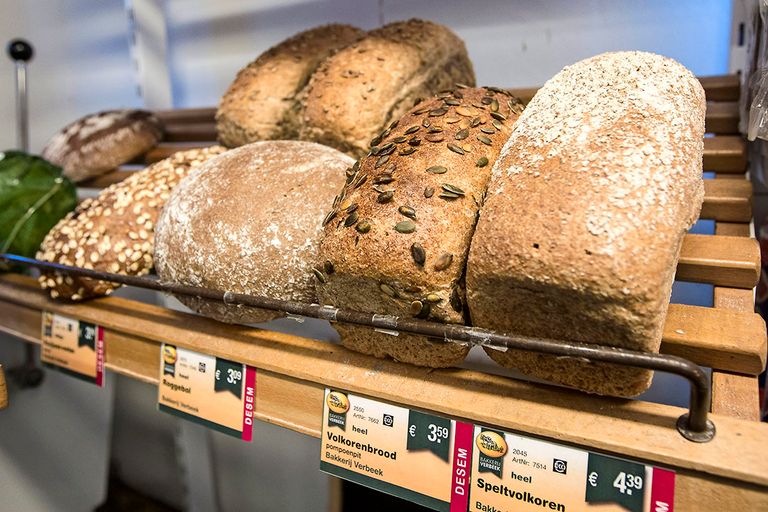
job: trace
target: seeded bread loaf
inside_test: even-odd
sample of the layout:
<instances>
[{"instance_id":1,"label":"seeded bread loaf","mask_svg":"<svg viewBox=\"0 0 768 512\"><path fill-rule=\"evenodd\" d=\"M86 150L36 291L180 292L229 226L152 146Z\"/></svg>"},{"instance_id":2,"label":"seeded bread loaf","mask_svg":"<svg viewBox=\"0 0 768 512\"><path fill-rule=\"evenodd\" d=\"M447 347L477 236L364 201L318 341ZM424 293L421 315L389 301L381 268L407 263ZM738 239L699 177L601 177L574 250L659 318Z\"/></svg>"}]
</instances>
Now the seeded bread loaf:
<instances>
[{"instance_id":1,"label":"seeded bread loaf","mask_svg":"<svg viewBox=\"0 0 768 512\"><path fill-rule=\"evenodd\" d=\"M290 141L264 141L243 146L211 160L190 176L174 192L157 226L156 266L159 277L169 282L307 303L316 302L312 267L316 260L324 210L345 181L345 170L354 163L351 158L331 148L308 142ZM252 323L266 321L281 315L275 312L181 296L179 300L201 314L229 323Z\"/></svg>"},{"instance_id":2,"label":"seeded bread loaf","mask_svg":"<svg viewBox=\"0 0 768 512\"><path fill-rule=\"evenodd\" d=\"M501 332L601 344L651 352L658 352L682 237L697 218L703 198L702 165L705 99L701 85L689 71L673 60L649 53L623 52L600 55L569 66L544 85L527 106L493 170L493 176L472 243L467 272L467 296L473 324ZM499 363L542 378L596 393L623 396L635 396L649 387L652 374L648 371L512 350L504 352L488 349L489 355Z\"/></svg>"},{"instance_id":3,"label":"seeded bread loaf","mask_svg":"<svg viewBox=\"0 0 768 512\"><path fill-rule=\"evenodd\" d=\"M77 208L58 223L46 236L37 255L39 260L128 275L145 275L153 268L154 228L160 212L174 187L192 170L208 159L225 151L223 147L215 147L195 149L177 153L105 189L94 199L85 199ZM43 273L39 280L43 289L50 289L51 296L77 300L107 295L121 285L84 278Z\"/></svg>"},{"instance_id":4,"label":"seeded bread loaf","mask_svg":"<svg viewBox=\"0 0 768 512\"><path fill-rule=\"evenodd\" d=\"M407 112L418 98L427 98L458 83L474 85L474 73L463 42L446 27L428 21L410 20L403 22L395 22L370 32L361 40L339 51L324 61L312 77L303 96L301 138L325 144L358 157L367 153L368 142L388 125Z\"/></svg>"},{"instance_id":5,"label":"seeded bread loaf","mask_svg":"<svg viewBox=\"0 0 768 512\"><path fill-rule=\"evenodd\" d=\"M373 142L377 144L353 169L325 221L325 230L320 251L320 261L334 272L318 273L317 289L320 303L367 312L423 318L446 323L463 323L465 319L463 274L470 241L492 166L522 108L518 100L497 89L463 89L448 92L418 105ZM369 328L339 324L342 343L353 350L425 366L446 367L461 363L469 347L402 333L396 336L373 331Z\"/></svg>"},{"instance_id":6,"label":"seeded bread loaf","mask_svg":"<svg viewBox=\"0 0 768 512\"><path fill-rule=\"evenodd\" d=\"M221 143L229 147L234 147L261 140L298 139L298 119L294 106L296 94L301 91L320 62L332 52L349 44L361 37L364 32L349 25L331 24L304 31L271 48L241 70L222 98L216 116L218 136Z\"/></svg>"},{"instance_id":7,"label":"seeded bread loaf","mask_svg":"<svg viewBox=\"0 0 768 512\"><path fill-rule=\"evenodd\" d=\"M50 139L42 153L43 158L63 168L64 175L76 182L82 181L108 172L142 154L156 145L162 137L162 127L158 119L151 113L143 110L112 110L86 116L68 125Z\"/></svg>"}]
</instances>

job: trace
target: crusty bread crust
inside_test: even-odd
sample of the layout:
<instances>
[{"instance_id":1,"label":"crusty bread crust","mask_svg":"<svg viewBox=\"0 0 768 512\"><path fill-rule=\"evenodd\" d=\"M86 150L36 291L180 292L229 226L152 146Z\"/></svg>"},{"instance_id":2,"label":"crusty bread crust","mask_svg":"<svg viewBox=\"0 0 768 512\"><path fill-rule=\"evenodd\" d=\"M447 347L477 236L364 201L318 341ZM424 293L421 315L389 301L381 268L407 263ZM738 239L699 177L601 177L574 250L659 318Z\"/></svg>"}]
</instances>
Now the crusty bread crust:
<instances>
[{"instance_id":1,"label":"crusty bread crust","mask_svg":"<svg viewBox=\"0 0 768 512\"><path fill-rule=\"evenodd\" d=\"M216 116L219 141L226 146L235 147L260 140L298 139L298 119L295 104L296 96L304 87L320 62L334 51L355 41L365 33L349 25L331 24L314 28L300 33L271 48L241 70L222 98Z\"/></svg>"},{"instance_id":2,"label":"crusty bread crust","mask_svg":"<svg viewBox=\"0 0 768 512\"><path fill-rule=\"evenodd\" d=\"M519 101L498 90L461 88L419 104L389 129L375 138L368 156L359 161L328 215L319 260L335 269L317 281L318 297L322 303L366 312L425 318L442 322L464 323L463 272L478 210L483 200L492 165L509 135L522 106ZM426 366L439 367L456 365L464 359L469 347L453 343L433 343L422 337L402 334L395 336L356 326L339 326L343 345L358 351Z\"/></svg>"},{"instance_id":3,"label":"crusty bread crust","mask_svg":"<svg viewBox=\"0 0 768 512\"><path fill-rule=\"evenodd\" d=\"M88 115L68 125L51 138L42 152L43 158L63 168L63 174L72 180L78 182L106 173L144 153L156 145L161 138L163 132L161 123L152 113L142 110L110 110Z\"/></svg>"},{"instance_id":4,"label":"crusty bread crust","mask_svg":"<svg viewBox=\"0 0 768 512\"><path fill-rule=\"evenodd\" d=\"M154 231L160 212L174 187L192 170L210 158L225 151L221 146L179 152L103 190L96 199L85 199L75 210L59 221L43 240L37 258L46 261L127 275L145 275L153 268ZM107 295L121 286L113 283L69 276L43 274L40 278L42 289L50 289L51 296L77 300Z\"/></svg>"},{"instance_id":5,"label":"crusty bread crust","mask_svg":"<svg viewBox=\"0 0 768 512\"><path fill-rule=\"evenodd\" d=\"M457 82L473 86L475 81L473 69L462 40L447 28L431 22L413 19L408 21L392 23L370 32L361 40L339 51L324 61L312 77L303 96L302 122L300 137L331 146L357 157L363 156L367 151L368 141L411 108L417 99L430 97L439 91L453 87Z\"/></svg>"},{"instance_id":6,"label":"crusty bread crust","mask_svg":"<svg viewBox=\"0 0 768 512\"><path fill-rule=\"evenodd\" d=\"M316 260L324 210L345 180L345 170L353 164L352 159L337 151L314 143L294 141L262 141L237 148L209 161L185 179L171 197L158 224L155 259L158 276L169 282L306 303L316 302L313 267ZM252 323L265 321L283 315L275 312L208 301L197 298L180 296L180 300L195 311L223 322L236 323Z\"/></svg>"},{"instance_id":7,"label":"crusty bread crust","mask_svg":"<svg viewBox=\"0 0 768 512\"><path fill-rule=\"evenodd\" d=\"M702 168L705 98L700 84L688 70L671 59L639 51L602 54L569 66L544 85L524 111L493 170L493 176L472 243L467 271L467 296L473 324L502 332L611 345L657 353L683 235L698 217L703 196ZM494 360L529 374L596 393L629 396L641 394L650 384L651 372L520 352L488 350Z\"/></svg>"}]
</instances>

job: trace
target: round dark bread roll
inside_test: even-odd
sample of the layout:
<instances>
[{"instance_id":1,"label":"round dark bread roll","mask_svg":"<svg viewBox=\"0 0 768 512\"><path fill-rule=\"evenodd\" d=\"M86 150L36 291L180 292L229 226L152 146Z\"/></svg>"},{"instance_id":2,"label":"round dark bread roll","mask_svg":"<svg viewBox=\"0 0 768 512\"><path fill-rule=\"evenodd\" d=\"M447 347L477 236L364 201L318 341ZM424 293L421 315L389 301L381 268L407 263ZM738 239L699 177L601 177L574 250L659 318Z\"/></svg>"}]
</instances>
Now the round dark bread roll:
<instances>
[{"instance_id":1,"label":"round dark bread roll","mask_svg":"<svg viewBox=\"0 0 768 512\"><path fill-rule=\"evenodd\" d=\"M88 115L68 125L50 139L42 153L43 158L63 168L65 176L76 182L82 181L105 173L121 165L144 153L156 145L162 137L163 132L161 122L149 111L128 109L107 111Z\"/></svg>"},{"instance_id":2,"label":"round dark bread roll","mask_svg":"<svg viewBox=\"0 0 768 512\"><path fill-rule=\"evenodd\" d=\"M221 143L229 147L235 147L260 140L298 139L298 114L294 106L296 94L301 91L320 62L332 52L353 42L363 35L364 31L348 25L329 24L301 32L271 48L241 70L222 98L216 116L218 136Z\"/></svg>"},{"instance_id":3,"label":"round dark bread roll","mask_svg":"<svg viewBox=\"0 0 768 512\"><path fill-rule=\"evenodd\" d=\"M153 268L154 228L161 210L169 197L171 190L192 170L207 160L226 151L222 146L179 152L103 190L96 199L85 199L76 209L59 222L46 236L36 257L45 261L128 275L145 275ZM114 283L54 274L44 274L39 278L42 289L50 289L51 296L77 300L107 295L121 286Z\"/></svg>"},{"instance_id":4,"label":"round dark bread roll","mask_svg":"<svg viewBox=\"0 0 768 512\"><path fill-rule=\"evenodd\" d=\"M242 146L209 161L185 179L172 195L157 225L155 261L158 274L164 281L299 302L315 302L313 273L325 209L345 181L345 171L355 162L336 150L315 143L292 141L264 141ZM199 298L180 296L179 300L192 309L204 315L227 323L254 323L266 321L283 315L271 311L207 301Z\"/></svg>"}]
</instances>

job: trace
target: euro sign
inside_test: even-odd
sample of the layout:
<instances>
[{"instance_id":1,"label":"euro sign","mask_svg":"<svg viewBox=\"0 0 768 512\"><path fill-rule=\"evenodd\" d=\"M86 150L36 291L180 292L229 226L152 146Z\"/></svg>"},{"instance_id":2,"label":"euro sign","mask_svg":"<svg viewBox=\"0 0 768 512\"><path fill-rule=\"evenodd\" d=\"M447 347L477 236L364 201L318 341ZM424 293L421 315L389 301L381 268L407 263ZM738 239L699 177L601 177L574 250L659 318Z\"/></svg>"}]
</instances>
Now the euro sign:
<instances>
[{"instance_id":1,"label":"euro sign","mask_svg":"<svg viewBox=\"0 0 768 512\"><path fill-rule=\"evenodd\" d=\"M415 437L416 433L416 425L411 425L409 428L409 434L411 437Z\"/></svg>"},{"instance_id":2,"label":"euro sign","mask_svg":"<svg viewBox=\"0 0 768 512\"><path fill-rule=\"evenodd\" d=\"M591 472L588 478L589 482L592 487L596 487L597 485L598 474L595 471Z\"/></svg>"}]
</instances>

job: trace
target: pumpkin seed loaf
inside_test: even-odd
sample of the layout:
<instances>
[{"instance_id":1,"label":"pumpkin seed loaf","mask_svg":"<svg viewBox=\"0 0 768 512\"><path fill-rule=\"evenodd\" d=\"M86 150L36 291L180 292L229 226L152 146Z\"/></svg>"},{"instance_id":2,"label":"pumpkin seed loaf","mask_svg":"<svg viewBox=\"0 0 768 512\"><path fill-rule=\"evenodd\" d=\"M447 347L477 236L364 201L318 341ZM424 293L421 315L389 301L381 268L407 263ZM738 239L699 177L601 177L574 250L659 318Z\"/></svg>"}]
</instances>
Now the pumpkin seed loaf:
<instances>
[{"instance_id":1,"label":"pumpkin seed loaf","mask_svg":"<svg viewBox=\"0 0 768 512\"><path fill-rule=\"evenodd\" d=\"M174 187L192 170L210 158L225 151L221 146L179 152L105 189L95 198L86 199L56 225L46 236L37 255L40 260L127 275L145 275L153 268L154 230L160 212ZM39 279L42 289L50 289L50 296L76 300L108 295L122 285L113 283L45 272Z\"/></svg>"},{"instance_id":2,"label":"pumpkin seed loaf","mask_svg":"<svg viewBox=\"0 0 768 512\"><path fill-rule=\"evenodd\" d=\"M356 157L364 156L368 149L368 142L388 125L407 112L418 98L427 98L458 83L474 86L475 80L473 69L462 40L446 27L427 21L413 19L408 21L392 23L371 31L361 40L339 51L324 61L312 77L302 97L302 123L300 137L334 147Z\"/></svg>"},{"instance_id":3,"label":"pumpkin seed loaf","mask_svg":"<svg viewBox=\"0 0 768 512\"><path fill-rule=\"evenodd\" d=\"M295 97L304 87L320 62L332 52L349 44L360 38L365 32L352 26L339 24L330 24L302 32L271 48L241 70L222 98L216 114L217 131L220 142L229 147L235 147L259 140L298 139L298 124L297 113L294 107Z\"/></svg>"},{"instance_id":4,"label":"pumpkin seed loaf","mask_svg":"<svg viewBox=\"0 0 768 512\"><path fill-rule=\"evenodd\" d=\"M702 168L705 98L701 85L687 69L671 59L639 51L602 54L565 68L539 90L522 115L496 164L470 250L466 291L473 324L501 332L609 345L650 352L658 352L682 238L699 214L703 196ZM594 393L622 396L635 396L649 387L653 373L643 370L513 350L501 351L485 349L499 363L531 375Z\"/></svg>"},{"instance_id":5,"label":"pumpkin seed loaf","mask_svg":"<svg viewBox=\"0 0 768 512\"><path fill-rule=\"evenodd\" d=\"M345 181L345 172L354 162L351 158L331 148L308 142L292 141L262 141L242 146L208 162L183 181L171 197L158 224L155 255L158 275L165 281L272 298L309 303L316 302L312 268L316 260L324 210ZM179 300L195 311L220 321L231 323L253 323L266 321L283 315L272 311L208 301L198 298L179 296Z\"/></svg>"},{"instance_id":6,"label":"pumpkin seed loaf","mask_svg":"<svg viewBox=\"0 0 768 512\"><path fill-rule=\"evenodd\" d=\"M163 132L161 122L149 111L128 109L106 111L88 115L68 125L51 138L42 152L43 158L63 168L63 174L75 182L79 182L106 173L144 153L156 145L161 139Z\"/></svg>"},{"instance_id":7,"label":"pumpkin seed loaf","mask_svg":"<svg viewBox=\"0 0 768 512\"><path fill-rule=\"evenodd\" d=\"M373 140L368 155L359 161L348 174L347 182L326 217L316 284L321 303L365 312L414 317L448 323L464 323L464 268L477 214L483 199L491 168L522 109L520 101L497 88L458 88L418 105ZM460 363L469 351L469 346L402 333L396 336L357 326L339 324L337 328L346 347L357 351L429 367L448 367Z\"/></svg>"}]
</instances>

